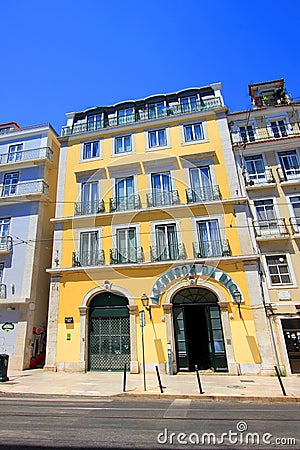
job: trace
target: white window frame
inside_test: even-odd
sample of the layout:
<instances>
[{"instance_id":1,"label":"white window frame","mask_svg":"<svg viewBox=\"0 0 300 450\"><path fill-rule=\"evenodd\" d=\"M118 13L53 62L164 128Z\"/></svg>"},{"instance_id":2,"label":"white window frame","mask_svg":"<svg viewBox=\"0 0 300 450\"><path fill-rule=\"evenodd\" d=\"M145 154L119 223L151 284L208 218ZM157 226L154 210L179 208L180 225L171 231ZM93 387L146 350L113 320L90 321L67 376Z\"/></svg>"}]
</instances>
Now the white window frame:
<instances>
[{"instance_id":1,"label":"white window frame","mask_svg":"<svg viewBox=\"0 0 300 450\"><path fill-rule=\"evenodd\" d=\"M180 124L181 144L183 146L201 144L209 141L208 137L206 119L202 119L198 121L193 121ZM185 138L185 132L184 130L186 126L191 126L198 125L202 125L203 139L198 140L186 141Z\"/></svg>"},{"instance_id":2,"label":"white window frame","mask_svg":"<svg viewBox=\"0 0 300 450\"><path fill-rule=\"evenodd\" d=\"M248 176L249 178L249 174L246 167L246 158L250 157L249 158L257 156L261 156L264 165L265 171L265 175L267 169L271 169L268 166L265 154L264 152L260 153L257 152L253 153L248 153L243 155L242 164L245 164L244 169L245 169ZM267 179L266 174L264 183L268 183ZM255 183L256 185L261 183ZM251 179L250 177L249 180ZM262 182L261 184L263 184Z\"/></svg>"},{"instance_id":3,"label":"white window frame","mask_svg":"<svg viewBox=\"0 0 300 450\"><path fill-rule=\"evenodd\" d=\"M258 129L257 123L255 118L252 118L252 119L248 121L245 119L246 120L242 120L234 121L234 126L238 128L239 136L241 140L242 138L240 131L240 127L252 126L254 131L254 137L256 142L259 138ZM247 141L247 143L251 143L255 141L253 141Z\"/></svg>"},{"instance_id":4,"label":"white window frame","mask_svg":"<svg viewBox=\"0 0 300 450\"><path fill-rule=\"evenodd\" d=\"M137 175L136 173L132 173L120 172L120 174L119 175L115 174L114 175L111 179L112 181L112 196L115 200L116 198L116 184L117 180L125 179L128 178L132 177L133 179L133 183L134 195L136 195L138 194L137 187Z\"/></svg>"},{"instance_id":5,"label":"white window frame","mask_svg":"<svg viewBox=\"0 0 300 450\"><path fill-rule=\"evenodd\" d=\"M133 133L124 133L126 134L122 134L114 136L112 140L112 152L111 157L120 157L131 154L135 153L135 134ZM128 137L129 135L131 142L131 150L127 152L116 153L115 151L116 149L116 140L122 138Z\"/></svg>"},{"instance_id":6,"label":"white window frame","mask_svg":"<svg viewBox=\"0 0 300 450\"><path fill-rule=\"evenodd\" d=\"M160 127L162 128L157 128L146 130L144 134L145 138L145 145L146 151L155 151L168 148L171 148L170 141L170 127ZM162 131L163 129L165 132L166 141L166 145L165 145L159 146L161 145L151 147L150 144L150 133Z\"/></svg>"},{"instance_id":7,"label":"white window frame","mask_svg":"<svg viewBox=\"0 0 300 450\"><path fill-rule=\"evenodd\" d=\"M101 113L89 115L87 115L86 120L86 127L87 131L95 131L101 129L103 126L104 115L102 111ZM101 125L98 129L95 125L93 129L89 130L89 118L93 117L93 120L94 126L97 122L96 117L99 117L97 116L101 116L101 120L100 120L102 127Z\"/></svg>"},{"instance_id":8,"label":"white window frame","mask_svg":"<svg viewBox=\"0 0 300 450\"><path fill-rule=\"evenodd\" d=\"M278 205L275 197L263 197L261 198L257 197L259 198L254 198L250 200L250 203L253 208L253 214L256 221L259 222L259 219L257 213L256 207L254 202L257 201L273 200L272 201L275 214L275 218L276 220L280 219L280 215Z\"/></svg>"},{"instance_id":9,"label":"white window frame","mask_svg":"<svg viewBox=\"0 0 300 450\"><path fill-rule=\"evenodd\" d=\"M124 224L112 225L112 247L113 249L117 249L117 230L129 229L130 228L135 228L136 232L136 238L137 248L141 247L140 233L141 225L140 223L127 223L129 224Z\"/></svg>"},{"instance_id":10,"label":"white window frame","mask_svg":"<svg viewBox=\"0 0 300 450\"><path fill-rule=\"evenodd\" d=\"M182 238L181 223L181 219L174 218L174 219L150 221L150 245L155 246L156 246L156 226L170 225L174 225L176 226L176 230L178 241L178 245L182 245Z\"/></svg>"},{"instance_id":11,"label":"white window frame","mask_svg":"<svg viewBox=\"0 0 300 450\"><path fill-rule=\"evenodd\" d=\"M153 192L152 183L152 175L163 174L167 173L167 171L170 175L170 179L171 191L177 190L176 189L176 182L174 176L174 170L170 170L170 169L163 166L162 166L161 170L158 171L154 170L147 174L148 176L148 183L149 189L148 187L148 192L151 193Z\"/></svg>"},{"instance_id":12,"label":"white window frame","mask_svg":"<svg viewBox=\"0 0 300 450\"><path fill-rule=\"evenodd\" d=\"M93 140L85 141L81 142L80 158L80 162L87 162L91 161L98 160L102 159L102 140L100 139L101 140L95 139L97 140ZM99 156L87 158L84 158L85 145L88 144L95 144L93 143L98 143L98 146Z\"/></svg>"},{"instance_id":13,"label":"white window frame","mask_svg":"<svg viewBox=\"0 0 300 450\"><path fill-rule=\"evenodd\" d=\"M0 284L6 284L3 281L5 277L4 278L5 264L4 262L0 262ZM1 269L2 267L2 271Z\"/></svg>"},{"instance_id":14,"label":"white window frame","mask_svg":"<svg viewBox=\"0 0 300 450\"><path fill-rule=\"evenodd\" d=\"M75 251L79 254L80 254L81 244L81 233L98 232L98 242L99 248L98 246L98 251L101 251L102 249L102 239L103 227L101 226L102 227L77 228L76 231L76 240Z\"/></svg>"},{"instance_id":15,"label":"white window frame","mask_svg":"<svg viewBox=\"0 0 300 450\"><path fill-rule=\"evenodd\" d=\"M7 156L6 161L8 163L19 162L23 159L22 158L24 150L24 143L22 142L18 142L20 143L14 143L9 145L8 148ZM23 147L22 148L20 152L21 156L20 159L15 159L11 161L9 159L11 152L10 154L10 149L13 147L17 147L19 146ZM19 152L17 152L12 154L14 154L14 155Z\"/></svg>"},{"instance_id":16,"label":"white window frame","mask_svg":"<svg viewBox=\"0 0 300 450\"><path fill-rule=\"evenodd\" d=\"M152 102L148 102L147 101L146 106L148 113L148 117L146 117L150 120L154 120L157 119L161 117L165 117L166 114L162 113L164 114L159 115L158 112L157 105L162 103L163 105L163 110L166 106L166 100L160 100L162 101ZM150 108L151 106L155 106L155 117L151 118L150 115Z\"/></svg>"},{"instance_id":17,"label":"white window frame","mask_svg":"<svg viewBox=\"0 0 300 450\"><path fill-rule=\"evenodd\" d=\"M196 216L192 218L191 217L192 224L193 242L197 243L199 242L198 227L198 223L201 222L206 222L210 221L217 220L218 222L220 236L221 242L226 241L225 223L224 216L220 214L209 214L211 215L203 216Z\"/></svg>"},{"instance_id":18,"label":"white window frame","mask_svg":"<svg viewBox=\"0 0 300 450\"><path fill-rule=\"evenodd\" d=\"M271 125L271 122L282 120L286 123L285 124L287 132L287 136L289 136L291 133L292 126L291 126L288 114L287 113L283 113L279 115L278 114L265 116L266 126L269 131L270 135L270 136L274 136ZM280 139L282 137L280 137L276 139Z\"/></svg>"},{"instance_id":19,"label":"white window frame","mask_svg":"<svg viewBox=\"0 0 300 450\"><path fill-rule=\"evenodd\" d=\"M289 288L297 288L297 284L295 274L292 263L291 258L289 253L279 252L275 252L271 253L267 253L263 255L262 254L263 260L263 264L265 268L267 284L267 288L274 290L281 290L283 286L284 287ZM268 256L272 257L276 257L285 256L289 271L291 280L291 283L273 285L271 279L269 268L266 257Z\"/></svg>"},{"instance_id":20,"label":"white window frame","mask_svg":"<svg viewBox=\"0 0 300 450\"><path fill-rule=\"evenodd\" d=\"M284 169L281 164L279 153L288 152L296 152L297 160L298 158L299 167L300 169L300 153L299 148L291 148L287 149L282 149L277 151L276 154L276 160L279 168L284 172ZM297 180L300 178L300 174L299 177L294 177L288 178L287 182Z\"/></svg>"}]
</instances>

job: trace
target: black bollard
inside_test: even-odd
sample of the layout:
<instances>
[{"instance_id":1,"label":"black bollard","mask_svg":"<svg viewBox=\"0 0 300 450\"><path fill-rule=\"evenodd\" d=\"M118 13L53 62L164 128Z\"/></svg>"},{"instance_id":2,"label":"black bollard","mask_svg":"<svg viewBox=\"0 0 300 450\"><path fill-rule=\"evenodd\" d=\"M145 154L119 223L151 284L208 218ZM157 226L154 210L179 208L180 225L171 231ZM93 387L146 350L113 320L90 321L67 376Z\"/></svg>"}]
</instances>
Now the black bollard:
<instances>
[{"instance_id":1,"label":"black bollard","mask_svg":"<svg viewBox=\"0 0 300 450\"><path fill-rule=\"evenodd\" d=\"M125 362L124 366L123 379L123 392L126 392L126 378L127 374L126 372L127 370L127 366Z\"/></svg>"},{"instance_id":2,"label":"black bollard","mask_svg":"<svg viewBox=\"0 0 300 450\"><path fill-rule=\"evenodd\" d=\"M202 387L200 377L198 370L197 364L196 366L195 364L195 368L197 379L198 385L200 394L204 394L204 390L203 392Z\"/></svg>"},{"instance_id":3,"label":"black bollard","mask_svg":"<svg viewBox=\"0 0 300 450\"><path fill-rule=\"evenodd\" d=\"M279 382L284 396L286 396L287 395L282 381L281 378L279 371L277 366L274 366L276 373Z\"/></svg>"},{"instance_id":4,"label":"black bollard","mask_svg":"<svg viewBox=\"0 0 300 450\"><path fill-rule=\"evenodd\" d=\"M158 366L155 366L156 370L156 372L157 376L160 389L160 392L163 393L163 388L160 377Z\"/></svg>"}]
</instances>

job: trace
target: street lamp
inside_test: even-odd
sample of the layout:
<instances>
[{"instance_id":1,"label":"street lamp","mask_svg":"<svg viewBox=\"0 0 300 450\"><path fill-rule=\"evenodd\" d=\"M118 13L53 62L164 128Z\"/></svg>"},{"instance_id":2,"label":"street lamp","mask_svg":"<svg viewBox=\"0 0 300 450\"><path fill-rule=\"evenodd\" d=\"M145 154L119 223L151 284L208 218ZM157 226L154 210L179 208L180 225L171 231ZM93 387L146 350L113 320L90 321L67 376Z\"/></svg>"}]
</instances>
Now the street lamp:
<instances>
[{"instance_id":1,"label":"street lamp","mask_svg":"<svg viewBox=\"0 0 300 450\"><path fill-rule=\"evenodd\" d=\"M149 307L149 299L148 297L144 292L141 298L142 303L144 308L149 312L150 320L152 320L151 309L151 304Z\"/></svg>"},{"instance_id":2,"label":"street lamp","mask_svg":"<svg viewBox=\"0 0 300 450\"><path fill-rule=\"evenodd\" d=\"M238 290L233 293L234 299L237 304L239 313L239 317L241 318L242 317L241 313L241 309L240 308L242 300L242 296L240 292Z\"/></svg>"}]
</instances>

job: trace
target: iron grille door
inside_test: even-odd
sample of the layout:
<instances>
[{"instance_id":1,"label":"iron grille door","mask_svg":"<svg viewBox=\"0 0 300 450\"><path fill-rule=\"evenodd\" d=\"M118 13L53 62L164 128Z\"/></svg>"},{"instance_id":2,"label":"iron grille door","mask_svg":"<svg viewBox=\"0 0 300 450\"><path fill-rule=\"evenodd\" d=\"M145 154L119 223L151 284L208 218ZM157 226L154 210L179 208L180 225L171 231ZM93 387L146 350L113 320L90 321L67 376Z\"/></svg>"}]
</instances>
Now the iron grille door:
<instances>
[{"instance_id":1,"label":"iron grille door","mask_svg":"<svg viewBox=\"0 0 300 450\"><path fill-rule=\"evenodd\" d=\"M129 317L107 316L106 317L98 316L94 317L90 317L89 332L89 370L93 371L102 370L123 370L126 362L128 368L129 367L130 361L130 324Z\"/></svg>"}]
</instances>

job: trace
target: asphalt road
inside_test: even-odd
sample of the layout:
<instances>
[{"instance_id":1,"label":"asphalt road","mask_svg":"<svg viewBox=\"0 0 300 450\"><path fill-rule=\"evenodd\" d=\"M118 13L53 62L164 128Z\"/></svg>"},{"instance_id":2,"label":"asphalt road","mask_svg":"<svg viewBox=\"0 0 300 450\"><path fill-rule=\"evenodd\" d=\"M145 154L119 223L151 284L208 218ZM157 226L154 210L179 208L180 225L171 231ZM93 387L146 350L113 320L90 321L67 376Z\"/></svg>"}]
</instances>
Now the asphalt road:
<instances>
[{"instance_id":1,"label":"asphalt road","mask_svg":"<svg viewBox=\"0 0 300 450\"><path fill-rule=\"evenodd\" d=\"M35 396L0 395L0 449L36 450L44 448L49 449L63 449L67 448L80 449L157 449L224 448L228 449L271 448L287 448L300 449L300 403L248 403L207 401L182 399L171 400L114 398L87 398Z\"/></svg>"}]
</instances>

